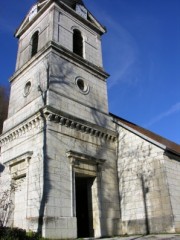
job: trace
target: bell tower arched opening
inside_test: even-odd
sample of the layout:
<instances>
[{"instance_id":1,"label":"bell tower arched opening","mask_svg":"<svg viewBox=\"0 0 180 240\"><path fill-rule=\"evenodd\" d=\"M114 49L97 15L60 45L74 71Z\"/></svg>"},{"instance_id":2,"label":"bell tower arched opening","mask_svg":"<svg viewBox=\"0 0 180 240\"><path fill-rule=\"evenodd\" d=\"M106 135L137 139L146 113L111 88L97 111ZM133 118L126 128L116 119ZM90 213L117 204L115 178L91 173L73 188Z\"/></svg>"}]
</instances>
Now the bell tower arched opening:
<instances>
[{"instance_id":1,"label":"bell tower arched opening","mask_svg":"<svg viewBox=\"0 0 180 240\"><path fill-rule=\"evenodd\" d=\"M37 31L32 35L31 42L31 47L32 45L31 52L31 57L32 57L36 54L38 50L39 36L39 31Z\"/></svg>"},{"instance_id":2,"label":"bell tower arched opening","mask_svg":"<svg viewBox=\"0 0 180 240\"><path fill-rule=\"evenodd\" d=\"M81 32L79 30L75 29L73 32L73 52L78 55L82 57L83 57L83 38Z\"/></svg>"}]
</instances>

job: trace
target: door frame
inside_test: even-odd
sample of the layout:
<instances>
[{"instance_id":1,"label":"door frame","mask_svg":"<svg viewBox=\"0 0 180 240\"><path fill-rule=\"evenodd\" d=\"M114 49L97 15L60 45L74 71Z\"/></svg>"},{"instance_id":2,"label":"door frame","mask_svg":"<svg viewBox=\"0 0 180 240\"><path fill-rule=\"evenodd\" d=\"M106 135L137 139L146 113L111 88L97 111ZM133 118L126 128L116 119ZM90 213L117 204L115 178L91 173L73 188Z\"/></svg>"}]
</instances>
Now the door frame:
<instances>
[{"instance_id":1,"label":"door frame","mask_svg":"<svg viewBox=\"0 0 180 240\"><path fill-rule=\"evenodd\" d=\"M93 183L92 198L92 209L93 226L95 227L94 232L94 237L98 238L102 236L101 231L101 202L102 204L101 195L101 177L103 164L107 161L105 159L101 159L93 157L89 155L81 153L74 151L70 150L66 154L70 162L71 171L72 193L71 197L72 203L72 216L76 218L76 198L75 185L75 181L76 175L83 175L87 177L94 177L95 179Z\"/></svg>"}]
</instances>

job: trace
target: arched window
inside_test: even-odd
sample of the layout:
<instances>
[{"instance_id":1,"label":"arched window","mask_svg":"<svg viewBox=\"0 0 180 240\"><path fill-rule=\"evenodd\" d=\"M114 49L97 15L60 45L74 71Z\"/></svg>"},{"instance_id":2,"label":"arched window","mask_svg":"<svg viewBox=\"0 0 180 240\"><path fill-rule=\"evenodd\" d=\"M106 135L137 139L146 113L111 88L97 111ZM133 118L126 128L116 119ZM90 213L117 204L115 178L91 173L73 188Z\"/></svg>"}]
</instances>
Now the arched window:
<instances>
[{"instance_id":1,"label":"arched window","mask_svg":"<svg viewBox=\"0 0 180 240\"><path fill-rule=\"evenodd\" d=\"M32 47L31 52L31 57L32 57L37 53L38 49L39 36L39 32L37 30L33 35L31 39L31 43Z\"/></svg>"},{"instance_id":2,"label":"arched window","mask_svg":"<svg viewBox=\"0 0 180 240\"><path fill-rule=\"evenodd\" d=\"M80 31L76 29L73 31L73 52L82 57L83 57L83 38Z\"/></svg>"}]
</instances>

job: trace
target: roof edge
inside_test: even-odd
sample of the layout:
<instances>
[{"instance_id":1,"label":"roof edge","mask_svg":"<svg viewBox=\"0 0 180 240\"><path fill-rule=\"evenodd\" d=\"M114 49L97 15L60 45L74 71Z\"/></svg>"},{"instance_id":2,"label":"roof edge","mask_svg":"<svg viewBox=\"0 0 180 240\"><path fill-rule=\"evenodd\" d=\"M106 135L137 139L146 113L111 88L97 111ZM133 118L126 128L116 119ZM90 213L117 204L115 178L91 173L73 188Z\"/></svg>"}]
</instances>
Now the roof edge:
<instances>
[{"instance_id":1,"label":"roof edge","mask_svg":"<svg viewBox=\"0 0 180 240\"><path fill-rule=\"evenodd\" d=\"M118 124L123 127L148 141L163 149L179 156L180 156L180 145L153 132L140 126L125 119L115 115L111 113L109 113L113 118L117 120L117 121L118 122L114 121L117 125Z\"/></svg>"}]
</instances>

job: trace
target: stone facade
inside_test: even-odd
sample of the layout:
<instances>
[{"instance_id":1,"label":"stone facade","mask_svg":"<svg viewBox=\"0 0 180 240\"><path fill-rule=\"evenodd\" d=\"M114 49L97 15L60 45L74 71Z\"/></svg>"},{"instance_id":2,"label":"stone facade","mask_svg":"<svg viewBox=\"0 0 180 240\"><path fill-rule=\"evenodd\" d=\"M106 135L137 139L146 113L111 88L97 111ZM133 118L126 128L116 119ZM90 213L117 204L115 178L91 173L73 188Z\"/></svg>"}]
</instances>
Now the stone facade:
<instances>
[{"instance_id":1,"label":"stone facade","mask_svg":"<svg viewBox=\"0 0 180 240\"><path fill-rule=\"evenodd\" d=\"M119 150L118 163L119 185L121 200L121 209L122 230L123 234L134 234L134 232L142 234L145 232L149 233L172 232L174 231L172 208L166 170L165 161L164 150L141 138L123 128L119 128Z\"/></svg>"},{"instance_id":2,"label":"stone facade","mask_svg":"<svg viewBox=\"0 0 180 240\"><path fill-rule=\"evenodd\" d=\"M107 88L106 81L108 74L104 71L102 63L101 36L106 31L89 12L81 17L86 11L81 1L65 0L52 0L50 1L39 1L38 8L34 6L21 25L16 34L19 39L19 46L16 67L16 71L11 79L11 91L8 118L4 124L3 133L0 138L1 148L1 188L0 193L2 197L6 189L10 189L6 211L2 211L3 216L1 220L3 224L40 232L44 237L51 238L99 237L126 234L171 232L178 232L180 227L179 196L180 191L178 175L179 163L179 146L166 140L166 144L162 144L162 138L153 139L157 135L150 134L119 118L108 112ZM74 10L75 4L80 4L80 10ZM75 46L80 53L75 53ZM76 43L78 36L78 42L82 41L80 45ZM169 143L171 148L166 149Z\"/></svg>"},{"instance_id":3,"label":"stone facade","mask_svg":"<svg viewBox=\"0 0 180 240\"><path fill-rule=\"evenodd\" d=\"M164 156L164 163L166 171L166 175L169 192L170 197L171 201L172 210L171 214L173 217L173 221L175 232L180 232L180 190L180 186L179 184L180 180L179 175L180 163L179 165L180 158L171 154L172 153L166 153Z\"/></svg>"}]
</instances>

